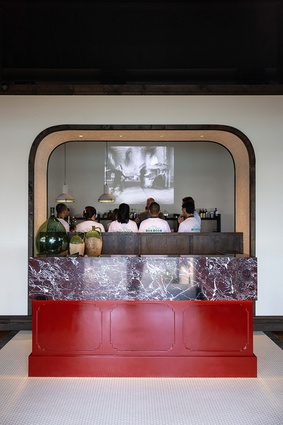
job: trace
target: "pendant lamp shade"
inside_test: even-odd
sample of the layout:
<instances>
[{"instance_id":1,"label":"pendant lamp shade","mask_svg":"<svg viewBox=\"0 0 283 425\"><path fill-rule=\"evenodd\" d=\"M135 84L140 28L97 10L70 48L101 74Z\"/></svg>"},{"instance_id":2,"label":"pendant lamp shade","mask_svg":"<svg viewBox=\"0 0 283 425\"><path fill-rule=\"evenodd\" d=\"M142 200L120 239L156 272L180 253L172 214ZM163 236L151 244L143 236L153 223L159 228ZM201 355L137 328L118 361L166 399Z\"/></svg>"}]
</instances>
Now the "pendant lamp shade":
<instances>
[{"instance_id":1,"label":"pendant lamp shade","mask_svg":"<svg viewBox=\"0 0 283 425\"><path fill-rule=\"evenodd\" d=\"M115 198L109 192L108 184L106 183L104 186L104 193L98 198L98 202L105 203L111 203L115 202Z\"/></svg>"},{"instance_id":2,"label":"pendant lamp shade","mask_svg":"<svg viewBox=\"0 0 283 425\"><path fill-rule=\"evenodd\" d=\"M64 184L63 187L63 192L57 196L56 201L58 203L69 203L74 202L74 200L73 196L69 193L68 192L68 185Z\"/></svg>"},{"instance_id":3,"label":"pendant lamp shade","mask_svg":"<svg viewBox=\"0 0 283 425\"><path fill-rule=\"evenodd\" d=\"M66 183L66 144L64 144L64 178L63 191L57 196L56 201L58 203L70 203L75 202L74 198L73 197L69 192L68 194L68 186Z\"/></svg>"},{"instance_id":4,"label":"pendant lamp shade","mask_svg":"<svg viewBox=\"0 0 283 425\"><path fill-rule=\"evenodd\" d=\"M115 198L111 193L110 195L109 190L107 182L107 171L108 153L108 146L106 141L106 149L105 168L105 178L104 193L98 198L98 202L103 203L111 203L115 202Z\"/></svg>"}]
</instances>

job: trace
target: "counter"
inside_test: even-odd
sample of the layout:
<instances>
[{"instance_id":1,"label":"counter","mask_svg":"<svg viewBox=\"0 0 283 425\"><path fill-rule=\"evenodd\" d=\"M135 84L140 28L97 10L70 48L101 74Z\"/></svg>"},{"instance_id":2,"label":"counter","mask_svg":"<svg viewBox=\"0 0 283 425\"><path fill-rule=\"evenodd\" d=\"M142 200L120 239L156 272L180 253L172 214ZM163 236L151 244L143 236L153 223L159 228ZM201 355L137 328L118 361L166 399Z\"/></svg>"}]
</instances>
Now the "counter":
<instances>
[{"instance_id":1,"label":"counter","mask_svg":"<svg viewBox=\"0 0 283 425\"><path fill-rule=\"evenodd\" d=\"M255 377L257 373L257 360L253 353L253 303L257 296L257 261L255 257L231 256L137 257L89 257L53 257L29 259L29 296L33 304L33 331L32 352L29 358L29 376L77 376L218 377Z\"/></svg>"},{"instance_id":2,"label":"counter","mask_svg":"<svg viewBox=\"0 0 283 425\"><path fill-rule=\"evenodd\" d=\"M29 299L45 298L51 300L192 300L196 299L207 300L257 300L257 262L256 258L241 256L209 256L205 257L197 256L171 257L136 257L89 257L46 257L40 258L30 257L29 262Z\"/></svg>"}]
</instances>

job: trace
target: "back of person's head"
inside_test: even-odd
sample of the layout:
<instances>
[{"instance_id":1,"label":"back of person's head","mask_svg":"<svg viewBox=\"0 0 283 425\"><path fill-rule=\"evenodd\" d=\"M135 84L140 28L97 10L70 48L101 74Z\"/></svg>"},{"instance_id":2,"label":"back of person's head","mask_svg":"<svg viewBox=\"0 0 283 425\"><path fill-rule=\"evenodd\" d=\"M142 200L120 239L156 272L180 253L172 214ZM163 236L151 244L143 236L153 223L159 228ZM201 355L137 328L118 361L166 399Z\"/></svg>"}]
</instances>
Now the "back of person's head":
<instances>
[{"instance_id":1,"label":"back of person's head","mask_svg":"<svg viewBox=\"0 0 283 425\"><path fill-rule=\"evenodd\" d=\"M191 203L194 205L194 210L195 208L195 202L193 198L191 197L185 197L182 199L182 203L184 204Z\"/></svg>"},{"instance_id":2,"label":"back of person's head","mask_svg":"<svg viewBox=\"0 0 283 425\"><path fill-rule=\"evenodd\" d=\"M123 203L119 205L119 209L117 215L117 221L121 223L128 223L129 219L130 209L129 205L125 203Z\"/></svg>"},{"instance_id":3,"label":"back of person's head","mask_svg":"<svg viewBox=\"0 0 283 425\"><path fill-rule=\"evenodd\" d=\"M117 215L119 210L118 208L115 208L112 213L111 218L112 221L115 221L117 219Z\"/></svg>"},{"instance_id":4,"label":"back of person's head","mask_svg":"<svg viewBox=\"0 0 283 425\"><path fill-rule=\"evenodd\" d=\"M150 204L149 211L150 209L150 214L153 215L158 215L160 211L160 206L157 202L153 202Z\"/></svg>"},{"instance_id":5,"label":"back of person's head","mask_svg":"<svg viewBox=\"0 0 283 425\"><path fill-rule=\"evenodd\" d=\"M56 209L57 215L59 215L66 211L67 211L67 206L63 203L59 203L56 205Z\"/></svg>"},{"instance_id":6,"label":"back of person's head","mask_svg":"<svg viewBox=\"0 0 283 425\"><path fill-rule=\"evenodd\" d=\"M84 210L84 213L83 214L85 219L91 219L95 214L96 216L96 209L94 207L90 206L86 206Z\"/></svg>"},{"instance_id":7,"label":"back of person's head","mask_svg":"<svg viewBox=\"0 0 283 425\"><path fill-rule=\"evenodd\" d=\"M183 203L182 208L184 208L188 214L194 214L194 209L195 211L194 204L193 202L185 202L187 203Z\"/></svg>"},{"instance_id":8,"label":"back of person's head","mask_svg":"<svg viewBox=\"0 0 283 425\"><path fill-rule=\"evenodd\" d=\"M154 198L151 197L147 199L146 205L146 209L150 209L149 208L152 202L155 202Z\"/></svg>"}]
</instances>

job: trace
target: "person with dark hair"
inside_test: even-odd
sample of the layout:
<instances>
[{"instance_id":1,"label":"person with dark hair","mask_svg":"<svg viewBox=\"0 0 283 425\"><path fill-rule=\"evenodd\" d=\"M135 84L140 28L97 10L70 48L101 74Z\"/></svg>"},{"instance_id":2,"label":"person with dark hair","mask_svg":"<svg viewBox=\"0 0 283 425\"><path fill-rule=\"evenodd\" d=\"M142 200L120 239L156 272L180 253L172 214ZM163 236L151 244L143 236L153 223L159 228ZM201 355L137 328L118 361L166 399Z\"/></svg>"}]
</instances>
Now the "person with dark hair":
<instances>
[{"instance_id":1,"label":"person with dark hair","mask_svg":"<svg viewBox=\"0 0 283 425\"><path fill-rule=\"evenodd\" d=\"M152 202L155 202L154 198L151 197L147 199L146 203L145 210L139 214L135 220L138 226L139 226L141 222L148 218L150 218L150 212L149 208ZM162 219L164 219L164 216L162 212L160 210L159 213L158 217Z\"/></svg>"},{"instance_id":2,"label":"person with dark hair","mask_svg":"<svg viewBox=\"0 0 283 425\"><path fill-rule=\"evenodd\" d=\"M92 206L86 206L84 210L83 215L85 219L86 220L76 225L76 232L87 232L92 229L92 227L100 228L101 232L105 232L105 229L103 225L95 220L96 218L96 209Z\"/></svg>"},{"instance_id":3,"label":"person with dark hair","mask_svg":"<svg viewBox=\"0 0 283 425\"><path fill-rule=\"evenodd\" d=\"M130 220L130 208L128 204L124 203L123 203L119 205L119 207L116 220L112 221L109 226L108 232L138 232L138 228L136 223L134 221Z\"/></svg>"},{"instance_id":4,"label":"person with dark hair","mask_svg":"<svg viewBox=\"0 0 283 425\"><path fill-rule=\"evenodd\" d=\"M182 213L185 219L179 225L178 232L200 232L201 228L201 226L199 222L194 216L194 204L191 202L187 202L182 205Z\"/></svg>"},{"instance_id":5,"label":"person with dark hair","mask_svg":"<svg viewBox=\"0 0 283 425\"><path fill-rule=\"evenodd\" d=\"M109 218L110 218L111 222L110 220L107 224L107 232L109 229L109 227L112 222L116 220L117 220L117 216L119 209L117 208L115 208L112 212Z\"/></svg>"},{"instance_id":6,"label":"person with dark hair","mask_svg":"<svg viewBox=\"0 0 283 425\"><path fill-rule=\"evenodd\" d=\"M194 211L194 216L195 218L198 222L201 227L201 219L195 208L195 202L193 198L191 197L184 197L182 200L182 204L192 203ZM179 224L184 221L184 219L183 215L182 215L178 217L178 222Z\"/></svg>"},{"instance_id":7,"label":"person with dark hair","mask_svg":"<svg viewBox=\"0 0 283 425\"><path fill-rule=\"evenodd\" d=\"M193 203L194 209L195 207L195 202L193 198L188 196L189 197L186 197L182 198L182 202L183 204L188 203Z\"/></svg>"},{"instance_id":8,"label":"person with dark hair","mask_svg":"<svg viewBox=\"0 0 283 425\"><path fill-rule=\"evenodd\" d=\"M66 232L69 232L70 230L68 222L66 220L69 214L69 211L67 207L64 203L58 203L56 206L57 218L63 225L66 230Z\"/></svg>"},{"instance_id":9,"label":"person with dark hair","mask_svg":"<svg viewBox=\"0 0 283 425\"><path fill-rule=\"evenodd\" d=\"M159 218L160 209L160 205L156 202L152 202L149 207L150 217L142 221L139 228L139 232L171 232L170 226L166 220Z\"/></svg>"}]
</instances>

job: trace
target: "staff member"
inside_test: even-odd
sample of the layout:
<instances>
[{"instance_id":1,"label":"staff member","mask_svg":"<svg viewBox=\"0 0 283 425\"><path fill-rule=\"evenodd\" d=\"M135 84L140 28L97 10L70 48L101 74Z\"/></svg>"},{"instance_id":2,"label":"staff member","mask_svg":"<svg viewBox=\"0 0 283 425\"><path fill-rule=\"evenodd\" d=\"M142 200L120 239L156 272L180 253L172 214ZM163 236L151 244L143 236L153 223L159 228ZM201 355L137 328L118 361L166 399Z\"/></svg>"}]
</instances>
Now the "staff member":
<instances>
[{"instance_id":1,"label":"staff member","mask_svg":"<svg viewBox=\"0 0 283 425\"><path fill-rule=\"evenodd\" d=\"M178 232L200 232L201 228L201 224L199 222L194 216L194 204L191 202L187 203L182 204L182 213L185 219L179 225Z\"/></svg>"},{"instance_id":2,"label":"staff member","mask_svg":"<svg viewBox=\"0 0 283 425\"><path fill-rule=\"evenodd\" d=\"M69 211L67 207L64 203L58 203L56 206L57 218L63 225L66 231L67 232L71 231L70 230L68 222L66 220L69 214Z\"/></svg>"},{"instance_id":3,"label":"staff member","mask_svg":"<svg viewBox=\"0 0 283 425\"><path fill-rule=\"evenodd\" d=\"M155 202L154 198L151 197L147 199L146 203L145 210L139 214L135 220L138 226L139 226L141 222L148 218L150 218L150 209L149 211L150 205L154 202ZM158 217L162 219L166 219L165 218L162 212L160 210L159 213Z\"/></svg>"},{"instance_id":4,"label":"staff member","mask_svg":"<svg viewBox=\"0 0 283 425\"><path fill-rule=\"evenodd\" d=\"M86 206L84 210L83 215L85 219L86 220L76 225L76 232L87 232L93 228L91 227L97 227L101 229L101 232L105 232L105 229L103 225L95 220L96 218L96 209L92 206Z\"/></svg>"},{"instance_id":5,"label":"staff member","mask_svg":"<svg viewBox=\"0 0 283 425\"><path fill-rule=\"evenodd\" d=\"M152 202L149 207L150 218L148 218L142 221L139 228L139 232L171 232L170 226L166 220L159 218L160 209L160 205L156 202Z\"/></svg>"}]
</instances>

